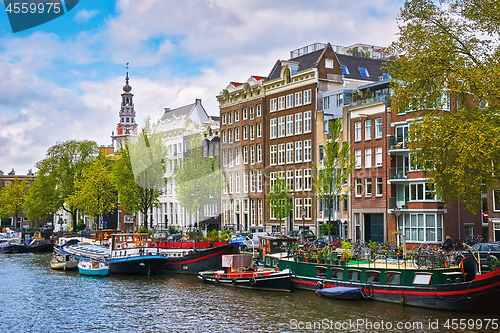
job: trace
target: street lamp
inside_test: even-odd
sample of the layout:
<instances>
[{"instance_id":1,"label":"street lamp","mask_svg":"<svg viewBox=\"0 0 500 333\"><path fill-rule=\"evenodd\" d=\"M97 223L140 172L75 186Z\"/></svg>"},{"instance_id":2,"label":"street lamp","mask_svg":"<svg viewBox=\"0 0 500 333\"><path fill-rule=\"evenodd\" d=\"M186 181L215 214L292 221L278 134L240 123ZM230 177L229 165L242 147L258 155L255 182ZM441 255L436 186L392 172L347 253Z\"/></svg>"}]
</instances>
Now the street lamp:
<instances>
[{"instance_id":1,"label":"street lamp","mask_svg":"<svg viewBox=\"0 0 500 333\"><path fill-rule=\"evenodd\" d=\"M397 206L394 209L394 213L396 218L396 222L397 236L397 245L399 248L400 244L400 241L399 236L400 232L399 227L399 217L401 212L401 208Z\"/></svg>"},{"instance_id":2,"label":"street lamp","mask_svg":"<svg viewBox=\"0 0 500 333\"><path fill-rule=\"evenodd\" d=\"M302 220L303 224L302 233L304 237L305 235L305 219L306 211L305 207L302 207L301 211L302 213Z\"/></svg>"}]
</instances>

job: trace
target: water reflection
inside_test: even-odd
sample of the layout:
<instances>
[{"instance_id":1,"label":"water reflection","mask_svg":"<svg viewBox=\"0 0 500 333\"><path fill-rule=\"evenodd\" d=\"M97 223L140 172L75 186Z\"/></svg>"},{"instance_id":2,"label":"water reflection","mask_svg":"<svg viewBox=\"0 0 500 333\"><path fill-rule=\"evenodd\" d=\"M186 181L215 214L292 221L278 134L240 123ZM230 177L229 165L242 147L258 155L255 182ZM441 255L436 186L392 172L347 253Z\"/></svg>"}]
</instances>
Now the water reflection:
<instances>
[{"instance_id":1,"label":"water reflection","mask_svg":"<svg viewBox=\"0 0 500 333\"><path fill-rule=\"evenodd\" d=\"M80 276L77 271L55 271L50 269L50 255L18 254L0 256L0 306L2 317L0 324L0 332L222 332L321 332L325 331L350 332L435 332L458 331L442 327L447 319L484 319L488 316L421 309L380 302L361 301L336 301L316 296L313 292L297 291L286 293L256 291L203 283L195 276L160 274L151 277L115 275L104 277ZM354 331L347 323L358 323L359 319L368 324L384 322L421 323L414 328L397 330L394 326L391 330L358 325ZM498 330L485 329L479 330L474 326L461 331L466 332L489 332ZM429 322L439 321L438 330L429 328ZM344 324L343 328L335 329L335 324Z\"/></svg>"}]
</instances>

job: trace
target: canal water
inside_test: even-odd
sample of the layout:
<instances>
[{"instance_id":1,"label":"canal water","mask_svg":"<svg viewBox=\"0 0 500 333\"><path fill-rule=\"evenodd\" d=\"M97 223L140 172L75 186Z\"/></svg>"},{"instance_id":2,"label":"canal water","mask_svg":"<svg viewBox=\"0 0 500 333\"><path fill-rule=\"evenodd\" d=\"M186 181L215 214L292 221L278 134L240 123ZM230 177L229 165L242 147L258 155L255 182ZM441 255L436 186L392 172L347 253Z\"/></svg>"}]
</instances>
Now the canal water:
<instances>
[{"instance_id":1,"label":"canal water","mask_svg":"<svg viewBox=\"0 0 500 333\"><path fill-rule=\"evenodd\" d=\"M0 255L0 332L499 332L500 319L487 315L461 313L430 310L372 301L338 301L319 297L315 293L306 291L293 291L289 293L264 292L203 283L195 276L160 274L153 276L136 276L112 275L105 277L88 277L79 275L77 271L55 271L50 268L50 254L15 254L11 255Z\"/></svg>"}]
</instances>

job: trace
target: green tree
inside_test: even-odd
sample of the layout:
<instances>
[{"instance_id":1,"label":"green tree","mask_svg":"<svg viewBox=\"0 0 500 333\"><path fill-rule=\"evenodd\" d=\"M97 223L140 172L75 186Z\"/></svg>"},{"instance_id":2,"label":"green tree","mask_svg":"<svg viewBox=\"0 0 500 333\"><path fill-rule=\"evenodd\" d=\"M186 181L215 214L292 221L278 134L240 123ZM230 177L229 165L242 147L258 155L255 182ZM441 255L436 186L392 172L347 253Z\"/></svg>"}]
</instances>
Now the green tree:
<instances>
[{"instance_id":1,"label":"green tree","mask_svg":"<svg viewBox=\"0 0 500 333\"><path fill-rule=\"evenodd\" d=\"M207 156L203 156L203 145L204 137L200 134L192 137L189 141L189 154L182 163L181 165L177 165L174 172L174 176L176 196L182 206L189 212L197 217L204 219L203 212L204 205L219 202L221 192L223 188L222 177L222 173L219 169L219 157L212 158Z\"/></svg>"},{"instance_id":2,"label":"green tree","mask_svg":"<svg viewBox=\"0 0 500 333\"><path fill-rule=\"evenodd\" d=\"M274 215L276 219L280 220L280 232L281 230L281 220L285 221L284 220L291 215L290 214L293 208L292 197L290 190L288 186L282 178L278 176L274 184L271 188L266 200L270 203L270 212Z\"/></svg>"},{"instance_id":3,"label":"green tree","mask_svg":"<svg viewBox=\"0 0 500 333\"><path fill-rule=\"evenodd\" d=\"M141 212L143 217L143 227L148 229L148 216L151 208L158 205L158 198L163 193L161 189L165 186L164 171L165 173L164 159L167 155L168 151L163 143L161 134L152 132L149 122L147 122L139 136L137 142L127 141L125 147L122 146L120 159L115 164L113 170L113 183L118 192L118 200L127 213L134 213Z\"/></svg>"},{"instance_id":4,"label":"green tree","mask_svg":"<svg viewBox=\"0 0 500 333\"><path fill-rule=\"evenodd\" d=\"M348 194L350 190L346 185L354 168L354 157L350 154L351 147L349 143L342 143L340 137L342 129L342 122L338 120L329 121L329 130L331 137L324 147L324 154L323 167L320 171L315 164L314 167L315 171L313 175L314 187L317 198L325 202L326 209L329 213L327 225L329 240L331 235L331 212L334 206L335 201L344 199Z\"/></svg>"},{"instance_id":5,"label":"green tree","mask_svg":"<svg viewBox=\"0 0 500 333\"><path fill-rule=\"evenodd\" d=\"M52 187L44 190L40 193L51 193L49 197L39 197L40 203L51 207L56 197L59 198L59 207L70 213L72 217L72 228L76 231L77 217L77 213L78 209L65 201L76 191L75 184L77 180L82 178L84 169L98 156L98 145L93 141L84 140L83 141L70 140L65 142L59 143L49 148L45 159L37 163L37 168L43 171L42 176L49 177L49 183L43 184ZM51 191L55 183L55 194Z\"/></svg>"},{"instance_id":6,"label":"green tree","mask_svg":"<svg viewBox=\"0 0 500 333\"><path fill-rule=\"evenodd\" d=\"M29 187L25 199L26 217L31 221L45 219L50 215L54 215L61 206L60 199L56 187L56 179L45 170L39 170L34 180Z\"/></svg>"},{"instance_id":7,"label":"green tree","mask_svg":"<svg viewBox=\"0 0 500 333\"><path fill-rule=\"evenodd\" d=\"M25 198L27 192L28 186L26 179L19 181L18 177L15 177L14 181L9 182L2 190L0 193L0 207L2 207L0 210L6 215L10 216L14 216L14 227L18 228L17 227L17 222L19 214L23 211ZM21 224L18 226L21 227Z\"/></svg>"},{"instance_id":8,"label":"green tree","mask_svg":"<svg viewBox=\"0 0 500 333\"><path fill-rule=\"evenodd\" d=\"M75 182L75 191L67 200L68 205L75 207L80 210L83 214L88 215L94 218L94 222L98 224L100 216L113 210L116 206L117 200L112 180L111 165L104 155L100 154L88 167L84 169L83 177Z\"/></svg>"},{"instance_id":9,"label":"green tree","mask_svg":"<svg viewBox=\"0 0 500 333\"><path fill-rule=\"evenodd\" d=\"M500 121L498 116L500 109L500 56L499 42L500 22L500 1L456 0L435 1L425 0L406 1L398 19L400 32L398 39L391 46L392 51L400 55L387 68L393 79L394 96L390 108L399 112L410 110L428 110L421 120L412 124L409 135L412 163L431 174L437 193L444 198L453 198L462 200L469 210L477 212L481 207L481 193L490 188L498 186L500 174Z\"/></svg>"}]
</instances>

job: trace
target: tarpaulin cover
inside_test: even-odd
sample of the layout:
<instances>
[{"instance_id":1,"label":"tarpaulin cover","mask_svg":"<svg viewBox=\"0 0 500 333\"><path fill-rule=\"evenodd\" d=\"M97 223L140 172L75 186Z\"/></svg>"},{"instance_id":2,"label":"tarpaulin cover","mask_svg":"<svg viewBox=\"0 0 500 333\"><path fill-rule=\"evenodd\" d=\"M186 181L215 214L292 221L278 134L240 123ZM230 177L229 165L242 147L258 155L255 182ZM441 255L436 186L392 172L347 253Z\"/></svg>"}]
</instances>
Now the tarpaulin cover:
<instances>
[{"instance_id":1,"label":"tarpaulin cover","mask_svg":"<svg viewBox=\"0 0 500 333\"><path fill-rule=\"evenodd\" d=\"M252 259L252 255L250 254L236 254L234 255L223 255L222 258L222 267L248 267L251 265Z\"/></svg>"}]
</instances>

